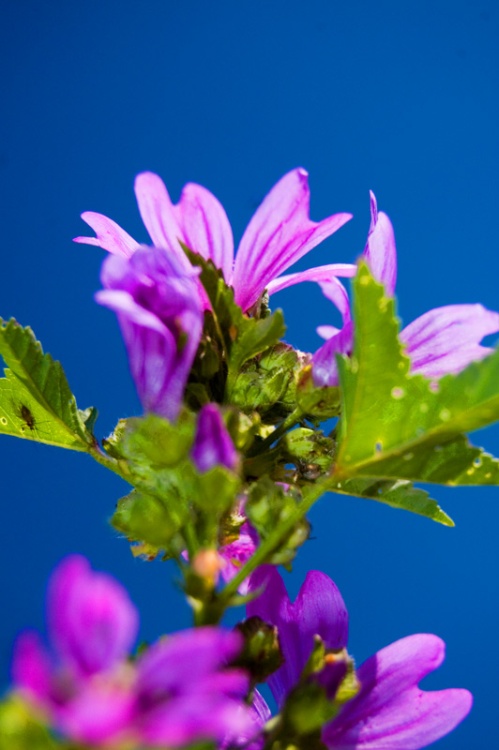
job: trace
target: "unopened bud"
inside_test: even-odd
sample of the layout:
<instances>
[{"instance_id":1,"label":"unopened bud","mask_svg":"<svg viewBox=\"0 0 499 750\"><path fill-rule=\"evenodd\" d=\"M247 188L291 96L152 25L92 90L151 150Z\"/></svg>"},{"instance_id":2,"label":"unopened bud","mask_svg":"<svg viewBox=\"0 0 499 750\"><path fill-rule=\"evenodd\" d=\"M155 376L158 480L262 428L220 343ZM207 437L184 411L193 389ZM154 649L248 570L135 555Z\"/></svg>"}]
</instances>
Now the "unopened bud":
<instances>
[{"instance_id":1,"label":"unopened bud","mask_svg":"<svg viewBox=\"0 0 499 750\"><path fill-rule=\"evenodd\" d=\"M213 588L217 583L219 574L224 564L223 560L215 549L205 549L199 551L194 557L192 564L192 569L196 575L203 579Z\"/></svg>"},{"instance_id":2,"label":"unopened bud","mask_svg":"<svg viewBox=\"0 0 499 750\"><path fill-rule=\"evenodd\" d=\"M244 646L241 654L237 661L238 665L249 671L256 683L263 682L281 666L284 662L279 643L277 627L266 623L257 616L253 616L237 625L236 629L244 636Z\"/></svg>"}]
</instances>

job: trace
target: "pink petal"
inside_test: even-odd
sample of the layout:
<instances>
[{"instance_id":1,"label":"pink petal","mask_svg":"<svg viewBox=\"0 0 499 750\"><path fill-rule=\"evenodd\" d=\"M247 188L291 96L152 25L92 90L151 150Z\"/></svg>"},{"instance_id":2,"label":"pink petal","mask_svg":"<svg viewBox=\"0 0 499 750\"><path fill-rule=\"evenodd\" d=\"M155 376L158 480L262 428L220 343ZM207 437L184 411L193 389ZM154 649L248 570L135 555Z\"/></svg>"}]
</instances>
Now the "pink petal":
<instances>
[{"instance_id":1,"label":"pink petal","mask_svg":"<svg viewBox=\"0 0 499 750\"><path fill-rule=\"evenodd\" d=\"M388 217L385 213L377 211L376 199L371 190L370 194L371 204L371 223L364 255L376 280L384 284L387 296L393 297L396 282L397 268L396 248L393 227Z\"/></svg>"},{"instance_id":2,"label":"pink petal","mask_svg":"<svg viewBox=\"0 0 499 750\"><path fill-rule=\"evenodd\" d=\"M269 685L277 702L281 704L286 694L295 686L312 651L314 635L320 635L328 648L337 649L346 646L348 634L348 614L339 590L331 579L320 571L309 571L295 601L291 602L282 579L275 567L264 565L257 569L251 578L251 589L255 591L264 586L263 591L258 598L248 603L247 612L249 617L256 615L265 621L278 627L281 646L286 662L269 679Z\"/></svg>"},{"instance_id":3,"label":"pink petal","mask_svg":"<svg viewBox=\"0 0 499 750\"><path fill-rule=\"evenodd\" d=\"M444 643L436 636L421 634L404 638L381 650L362 665L357 673L362 686L359 695L344 706L340 713L323 731L323 740L328 747L340 750L420 750L453 730L465 717L471 708L472 696L468 691L459 689L426 692L419 689L418 683L443 662L445 647Z\"/></svg>"},{"instance_id":4,"label":"pink petal","mask_svg":"<svg viewBox=\"0 0 499 750\"><path fill-rule=\"evenodd\" d=\"M135 697L132 691L132 686L127 687L126 682L122 685L103 681L94 680L80 684L77 695L73 699L58 707L54 704L55 722L57 727L64 735L80 743L102 746L114 745L126 737L128 728L132 728L132 724L135 717Z\"/></svg>"},{"instance_id":5,"label":"pink petal","mask_svg":"<svg viewBox=\"0 0 499 750\"><path fill-rule=\"evenodd\" d=\"M482 359L494 350L478 344L484 336L499 332L499 314L488 310L479 304L469 305L451 305L433 309L418 318L401 331L400 338L407 347L406 352L411 360L412 372L422 374L428 377L440 377L446 374L459 372L472 362Z\"/></svg>"},{"instance_id":6,"label":"pink petal","mask_svg":"<svg viewBox=\"0 0 499 750\"><path fill-rule=\"evenodd\" d=\"M324 295L328 299L334 304L342 315L343 323L345 325L351 321L351 315L350 304L347 291L343 285L336 278L332 278L327 281L320 282L319 285Z\"/></svg>"},{"instance_id":7,"label":"pink petal","mask_svg":"<svg viewBox=\"0 0 499 750\"><path fill-rule=\"evenodd\" d=\"M175 254L184 269L190 269L190 264L179 243L187 244L185 235L181 226L178 206L173 205L165 185L159 176L150 172L145 172L138 175L135 180L135 192L142 220L152 240L154 246L168 250Z\"/></svg>"},{"instance_id":8,"label":"pink petal","mask_svg":"<svg viewBox=\"0 0 499 750\"><path fill-rule=\"evenodd\" d=\"M232 232L226 213L222 206L212 193L200 185L189 183L183 189L179 204L174 207L182 227L186 245L193 251L199 254L206 259L211 259L216 267L222 270L226 283L231 284L234 253L234 246Z\"/></svg>"},{"instance_id":9,"label":"pink petal","mask_svg":"<svg viewBox=\"0 0 499 750\"><path fill-rule=\"evenodd\" d=\"M73 241L81 243L99 246L112 253L127 258L131 256L140 245L135 240L117 224L112 220L101 214L93 212L84 212L80 217L96 232L97 238L85 237L76 237Z\"/></svg>"},{"instance_id":10,"label":"pink petal","mask_svg":"<svg viewBox=\"0 0 499 750\"><path fill-rule=\"evenodd\" d=\"M350 278L355 276L357 268L354 264L330 264L305 270L305 271L282 276L269 282L267 286L267 292L271 295L291 286L305 281L316 282L327 282L333 277L337 276Z\"/></svg>"},{"instance_id":11,"label":"pink petal","mask_svg":"<svg viewBox=\"0 0 499 750\"><path fill-rule=\"evenodd\" d=\"M255 213L242 238L236 258L233 280L237 303L245 310L249 309L256 301L267 285L300 258L333 233L351 218L351 214L336 214L318 223L312 222L309 218L309 208L310 194L308 184L308 174L304 169L299 168L288 173L274 186Z\"/></svg>"},{"instance_id":12,"label":"pink petal","mask_svg":"<svg viewBox=\"0 0 499 750\"><path fill-rule=\"evenodd\" d=\"M48 621L51 638L63 661L82 675L90 675L110 668L126 656L135 639L138 627L138 615L125 590L116 580L107 574L94 572L85 558L75 555L67 558L56 568L51 578L48 596Z\"/></svg>"},{"instance_id":13,"label":"pink petal","mask_svg":"<svg viewBox=\"0 0 499 750\"><path fill-rule=\"evenodd\" d=\"M17 638L14 648L12 671L13 681L16 687L26 690L31 696L43 703L49 700L51 691L51 677L52 667L47 654L41 643L38 633L28 631L23 633Z\"/></svg>"}]
</instances>

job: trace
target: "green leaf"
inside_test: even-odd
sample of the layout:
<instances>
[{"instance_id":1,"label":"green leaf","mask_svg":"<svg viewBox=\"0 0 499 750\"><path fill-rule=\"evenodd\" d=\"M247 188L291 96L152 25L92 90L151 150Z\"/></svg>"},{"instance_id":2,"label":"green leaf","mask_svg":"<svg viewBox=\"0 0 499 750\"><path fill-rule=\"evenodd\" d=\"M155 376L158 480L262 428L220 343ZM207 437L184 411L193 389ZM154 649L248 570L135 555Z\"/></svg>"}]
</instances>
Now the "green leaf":
<instances>
[{"instance_id":1,"label":"green leaf","mask_svg":"<svg viewBox=\"0 0 499 750\"><path fill-rule=\"evenodd\" d=\"M419 375L409 375L409 363L398 336L399 324L395 316L394 301L385 297L383 287L372 278L367 267L361 264L355 283L355 347L351 358L338 358L343 403L339 445L333 477L336 481L356 476L416 480L447 484L499 484L498 464L495 459L469 444L462 432L480 428L499 419L499 350L483 361L472 364L457 375L447 375L436 382Z\"/></svg>"},{"instance_id":2,"label":"green leaf","mask_svg":"<svg viewBox=\"0 0 499 750\"><path fill-rule=\"evenodd\" d=\"M22 327L13 319L7 323L0 318L0 353L8 366L5 370L5 377L0 379L0 433L10 435L79 451L89 451L97 444L91 432L96 416L95 409L78 410L75 398L70 389L61 365L48 354L44 354L31 329Z\"/></svg>"},{"instance_id":3,"label":"green leaf","mask_svg":"<svg viewBox=\"0 0 499 750\"><path fill-rule=\"evenodd\" d=\"M408 481L400 480L394 481L359 477L328 484L328 488L336 493L356 496L362 498L375 500L395 508L406 510L447 526L454 526L452 519L441 509L436 501L430 497L426 491L415 487Z\"/></svg>"}]
</instances>

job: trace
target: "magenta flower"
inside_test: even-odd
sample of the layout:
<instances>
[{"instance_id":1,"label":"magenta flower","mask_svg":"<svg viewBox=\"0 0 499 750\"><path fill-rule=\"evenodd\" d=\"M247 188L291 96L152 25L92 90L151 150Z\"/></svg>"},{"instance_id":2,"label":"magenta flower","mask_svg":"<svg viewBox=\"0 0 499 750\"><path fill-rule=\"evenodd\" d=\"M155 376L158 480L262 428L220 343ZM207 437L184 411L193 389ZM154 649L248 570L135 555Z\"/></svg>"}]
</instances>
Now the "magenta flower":
<instances>
[{"instance_id":1,"label":"magenta flower","mask_svg":"<svg viewBox=\"0 0 499 750\"><path fill-rule=\"evenodd\" d=\"M45 716L48 724L71 741L98 746L155 747L164 745L175 748L200 740L220 741L254 732L254 714L245 703L250 681L245 672L225 667L239 652L242 642L238 634L213 627L188 630L157 642L132 663L127 657L137 634L138 616L124 589L110 576L92 571L84 557L72 556L63 561L51 578L48 601L48 623L53 655L45 650L36 633L26 632L19 637L14 653L13 676L16 689Z\"/></svg>"},{"instance_id":2,"label":"magenta flower","mask_svg":"<svg viewBox=\"0 0 499 750\"><path fill-rule=\"evenodd\" d=\"M465 718L471 708L472 696L468 691L460 689L427 692L419 689L418 682L443 663L445 644L434 635L422 634L404 638L379 651L356 670L361 687L357 696L343 706L337 716L322 729L322 741L331 750L419 750L449 733ZM269 680L271 691L281 707L287 694L297 682L311 652L314 634L320 635L328 649L342 649L347 645L348 617L342 597L334 583L324 574L318 571L309 572L295 602L290 601L279 573L272 566L264 566L253 575L252 588L265 587L260 597L248 604L248 615L256 615L278 627L281 647L286 662ZM329 694L333 694L338 684L338 672L325 670L318 678ZM260 702L254 714L264 716Z\"/></svg>"},{"instance_id":3,"label":"magenta flower","mask_svg":"<svg viewBox=\"0 0 499 750\"><path fill-rule=\"evenodd\" d=\"M355 273L355 266L348 264L331 264L283 277L282 273L350 219L352 215L344 213L335 214L317 223L309 219L310 196L307 171L299 168L288 173L274 186L252 218L241 240L235 260L232 231L224 209L216 198L202 186L190 183L184 187L178 204L173 204L162 180L155 174L147 172L138 175L135 182L135 191L140 213L154 245L166 249L185 270L190 266L180 244L181 243L213 262L216 267L222 270L226 283L234 288L236 301L245 312L255 304L265 289L271 294L300 281L324 281L336 276L352 277ZM75 241L99 246L115 254L129 259L137 250L140 245L113 221L98 213L86 212L81 216L97 234L96 238L76 237Z\"/></svg>"},{"instance_id":4,"label":"magenta flower","mask_svg":"<svg viewBox=\"0 0 499 750\"><path fill-rule=\"evenodd\" d=\"M411 362L411 374L419 373L429 378L438 378L450 373L458 373L473 361L481 360L492 352L491 348L482 346L480 342L485 336L499 332L499 314L488 310L479 304L460 304L436 308L422 315L402 330L400 336ZM340 330L327 326L321 326L317 331L328 341L313 354L313 370L314 382L319 386L338 385L336 354L350 354L353 346L353 329L351 321L350 307L346 291L336 278L326 283L320 283L323 294L337 306L343 316L343 326ZM375 278L384 285L387 296L393 296L396 282L397 266L396 249L393 228L387 215L378 211L375 196L371 193L371 223L363 256L368 263Z\"/></svg>"},{"instance_id":5,"label":"magenta flower","mask_svg":"<svg viewBox=\"0 0 499 750\"><path fill-rule=\"evenodd\" d=\"M249 689L249 678L243 670L226 668L226 664L239 653L242 643L237 633L213 627L205 627L186 631L172 636L152 646L140 659L137 668L137 702L136 731L144 746L178 747L202 740L230 740L253 731L254 714L244 701Z\"/></svg>"},{"instance_id":6,"label":"magenta flower","mask_svg":"<svg viewBox=\"0 0 499 750\"><path fill-rule=\"evenodd\" d=\"M199 413L196 432L191 454L194 464L199 472L205 472L217 465L221 465L233 471L237 468L238 460L238 455L233 443L216 404L211 403L203 406Z\"/></svg>"},{"instance_id":7,"label":"magenta flower","mask_svg":"<svg viewBox=\"0 0 499 750\"><path fill-rule=\"evenodd\" d=\"M50 724L75 741L102 744L123 736L127 732L134 709L134 698L129 685L129 673L125 660L135 640L138 627L138 615L125 590L110 576L92 571L87 561L78 555L64 560L55 571L49 585L47 614L49 635L54 655L47 653L36 633L26 632L19 637L15 648L13 664L13 677L16 687L34 703L47 717Z\"/></svg>"},{"instance_id":8,"label":"magenta flower","mask_svg":"<svg viewBox=\"0 0 499 750\"><path fill-rule=\"evenodd\" d=\"M114 255L104 261L101 277L105 289L96 294L96 301L116 311L128 353L131 371L142 403L145 409L171 420L176 418L180 409L183 393L202 333L203 323L203 305L196 279L197 273L189 266L182 265L176 256L157 248L138 248L130 258Z\"/></svg>"}]
</instances>

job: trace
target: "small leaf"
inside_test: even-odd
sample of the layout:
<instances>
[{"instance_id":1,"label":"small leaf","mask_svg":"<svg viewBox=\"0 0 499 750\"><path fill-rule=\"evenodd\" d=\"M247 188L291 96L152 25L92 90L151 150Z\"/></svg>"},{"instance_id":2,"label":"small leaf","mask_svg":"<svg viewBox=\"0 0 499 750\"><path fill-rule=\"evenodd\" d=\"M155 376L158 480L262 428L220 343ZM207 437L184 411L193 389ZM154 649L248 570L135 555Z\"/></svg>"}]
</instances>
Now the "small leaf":
<instances>
[{"instance_id":1,"label":"small leaf","mask_svg":"<svg viewBox=\"0 0 499 750\"><path fill-rule=\"evenodd\" d=\"M61 365L48 354L44 354L31 329L22 327L14 320L7 322L0 320L0 353L8 366L5 370L5 377L0 379L0 433L6 434L79 451L89 451L97 444L91 432L97 413L94 409L78 410L74 396L70 389Z\"/></svg>"},{"instance_id":2,"label":"small leaf","mask_svg":"<svg viewBox=\"0 0 499 750\"><path fill-rule=\"evenodd\" d=\"M420 515L447 526L454 526L454 522L424 490L414 487L410 482L403 480L382 480L374 478L357 477L350 479L327 482L328 489L336 493L356 496L361 498L370 499L389 505L394 508L405 510Z\"/></svg>"}]
</instances>

